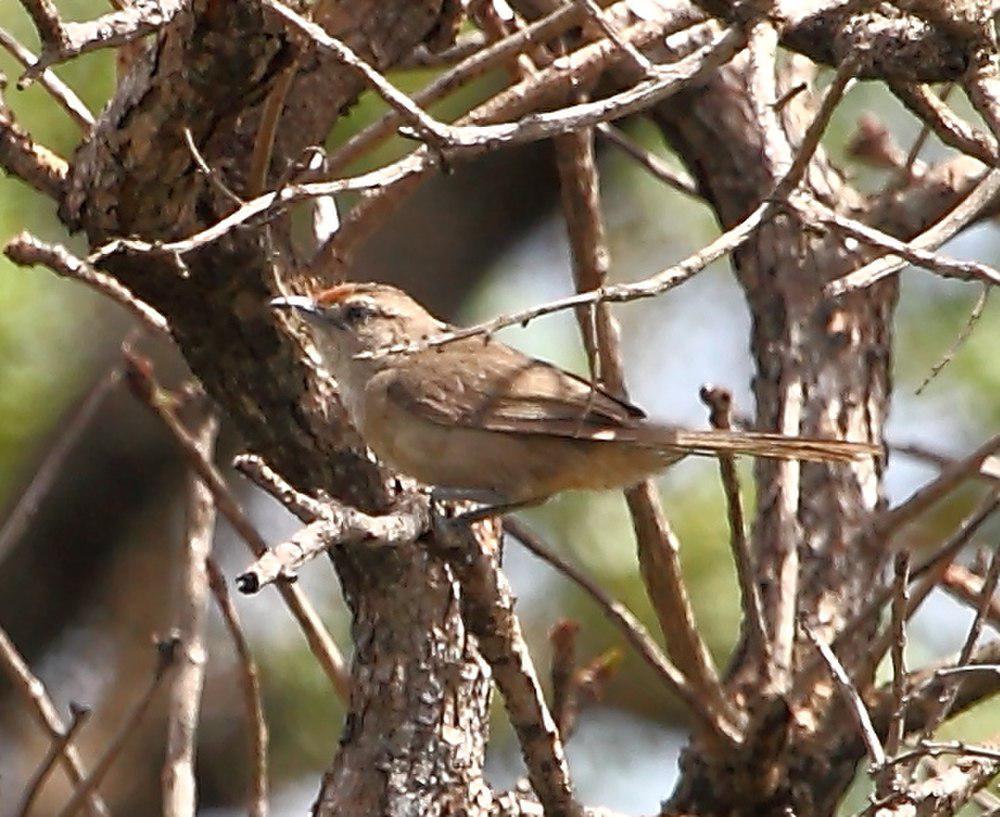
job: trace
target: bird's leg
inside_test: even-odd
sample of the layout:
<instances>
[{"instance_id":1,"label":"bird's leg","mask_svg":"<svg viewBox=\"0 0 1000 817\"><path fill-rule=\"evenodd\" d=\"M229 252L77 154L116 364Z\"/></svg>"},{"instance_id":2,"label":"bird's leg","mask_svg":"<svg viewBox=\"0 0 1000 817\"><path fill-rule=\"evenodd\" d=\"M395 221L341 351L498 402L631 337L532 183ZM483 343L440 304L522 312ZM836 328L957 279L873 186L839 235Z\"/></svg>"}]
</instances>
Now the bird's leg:
<instances>
[{"instance_id":1,"label":"bird's leg","mask_svg":"<svg viewBox=\"0 0 1000 817\"><path fill-rule=\"evenodd\" d=\"M492 489L466 489L433 487L430 496L432 507L439 507L441 503L459 501L479 503L481 507L450 517L445 513L439 515L449 523L467 526L494 517L500 516L538 503L534 501L523 501L511 502L502 494Z\"/></svg>"}]
</instances>

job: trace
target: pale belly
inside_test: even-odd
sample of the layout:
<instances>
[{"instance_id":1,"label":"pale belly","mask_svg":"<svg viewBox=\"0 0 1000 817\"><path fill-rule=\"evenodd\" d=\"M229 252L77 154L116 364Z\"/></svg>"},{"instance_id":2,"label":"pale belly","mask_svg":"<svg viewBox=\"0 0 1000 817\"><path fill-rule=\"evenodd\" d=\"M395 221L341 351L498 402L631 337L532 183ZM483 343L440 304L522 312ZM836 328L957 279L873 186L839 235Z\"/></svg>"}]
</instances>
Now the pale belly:
<instances>
[{"instance_id":1,"label":"pale belly","mask_svg":"<svg viewBox=\"0 0 1000 817\"><path fill-rule=\"evenodd\" d=\"M359 429L368 444L379 458L396 469L428 485L449 488L492 492L507 502L527 502L540 501L560 491L576 489L599 490L627 487L660 470L671 458L652 449L632 444L578 440L541 434L520 434L444 426L403 411L391 403L369 399L365 407L367 415L359 417Z\"/></svg>"}]
</instances>

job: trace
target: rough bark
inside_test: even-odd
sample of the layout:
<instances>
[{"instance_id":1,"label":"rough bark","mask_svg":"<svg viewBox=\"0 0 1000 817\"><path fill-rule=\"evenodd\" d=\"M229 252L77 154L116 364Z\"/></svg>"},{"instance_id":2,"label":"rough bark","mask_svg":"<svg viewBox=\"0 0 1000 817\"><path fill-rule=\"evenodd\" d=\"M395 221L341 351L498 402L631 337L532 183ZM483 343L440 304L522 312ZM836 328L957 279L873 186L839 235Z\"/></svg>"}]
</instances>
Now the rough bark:
<instances>
[{"instance_id":1,"label":"rough bark","mask_svg":"<svg viewBox=\"0 0 1000 817\"><path fill-rule=\"evenodd\" d=\"M77 151L62 209L64 220L85 230L92 246L115 236L138 235L150 240L181 237L216 221L230 207L198 172L182 131L187 126L204 158L238 192L243 185L263 102L278 75L295 58L300 69L287 97L271 172L280 175L307 145L321 144L333 123L363 88L358 76L326 57L299 51L277 20L268 18L253 0L198 0L161 33L127 78L90 139ZM379 554L343 550L334 558L354 620L354 688L341 746L317 802L317 814L422 814L476 812L489 698L489 675L463 629L453 578L445 565L417 543ZM371 512L387 509L398 486L368 458L344 419L331 386L311 365L300 338L276 321L264 304L278 291L275 267L291 269L280 222L274 229L245 228L185 258L185 270L171 259L112 257L106 265L139 296L165 313L185 358L206 389L232 419L247 444L303 491L325 491ZM442 5L436 0L324 4L323 25L377 66L385 67L409 52L433 29Z\"/></svg>"},{"instance_id":2,"label":"rough bark","mask_svg":"<svg viewBox=\"0 0 1000 817\"><path fill-rule=\"evenodd\" d=\"M746 296L753 323L751 344L756 366L753 383L757 428L813 435L880 441L889 405L892 314L897 292L893 282L831 303L821 295L822 286L859 264L840 242L803 230L798 220L782 215L763 227L734 257L735 272ZM774 610L782 585L798 573L797 616L825 634L832 634L862 606L888 555L885 549L872 546L862 534L867 515L883 504L880 467L759 462L756 467L758 515L752 541L766 609ZM825 735L830 718L840 717L839 702L827 696L792 703L795 718L782 697L788 688L779 683L761 704L739 776L691 749L683 765L686 773L668 808L672 813L777 815L789 808L796 814L832 814L863 752L851 734ZM724 229L737 224L771 192L775 180L767 170L764 134L750 102L748 61L741 57L701 88L679 94L654 112L666 137L695 176ZM820 153L811 166L804 186L820 199L856 217L863 201ZM730 685L754 696L746 684L759 684L760 654L745 651L731 671ZM814 112L802 99L787 106L783 123L792 147L798 144ZM810 647L793 629L793 667ZM850 738L852 755L835 757L830 748Z\"/></svg>"}]
</instances>

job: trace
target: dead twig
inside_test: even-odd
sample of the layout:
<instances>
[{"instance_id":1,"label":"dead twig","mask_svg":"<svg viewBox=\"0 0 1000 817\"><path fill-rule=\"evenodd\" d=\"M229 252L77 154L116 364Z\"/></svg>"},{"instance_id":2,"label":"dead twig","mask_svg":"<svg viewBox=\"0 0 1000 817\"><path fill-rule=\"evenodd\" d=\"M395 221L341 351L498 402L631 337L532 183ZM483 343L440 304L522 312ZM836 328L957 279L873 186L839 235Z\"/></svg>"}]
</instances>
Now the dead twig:
<instances>
[{"instance_id":1,"label":"dead twig","mask_svg":"<svg viewBox=\"0 0 1000 817\"><path fill-rule=\"evenodd\" d=\"M267 544L243 512L229 488L213 463L201 455L196 443L178 418L171 397L163 391L154 379L150 362L131 354L126 354L126 375L133 392L165 425L180 448L189 466L194 469L211 493L216 507L258 558L268 552ZM339 696L345 701L349 698L350 678L339 650L314 609L300 588L285 582L276 584L279 593L301 628L313 653Z\"/></svg>"},{"instance_id":2,"label":"dead twig","mask_svg":"<svg viewBox=\"0 0 1000 817\"><path fill-rule=\"evenodd\" d=\"M125 8L113 11L87 22L63 22L51 0L21 0L32 16L43 44L43 50L34 64L25 71L19 83L23 88L35 80L50 66L98 49L118 47L134 41L161 28L172 20L186 5L185 0L134 0Z\"/></svg>"},{"instance_id":3,"label":"dead twig","mask_svg":"<svg viewBox=\"0 0 1000 817\"><path fill-rule=\"evenodd\" d=\"M741 739L740 731L712 708L710 703L698 692L662 652L646 629L628 608L608 595L599 584L587 576L580 570L557 555L528 527L511 515L504 518L504 528L527 549L578 585L593 599L612 624L616 626L631 646L670 690L685 702L692 714L714 738L723 745L737 745Z\"/></svg>"},{"instance_id":4,"label":"dead twig","mask_svg":"<svg viewBox=\"0 0 1000 817\"><path fill-rule=\"evenodd\" d=\"M185 542L182 573L182 596L177 613L178 663L171 682L167 715L167 735L162 780L164 817L194 817L197 801L194 761L202 691L207 660L207 645L205 639L206 614L209 592L207 561L210 557L215 528L215 509L211 493L193 471L187 485ZM187 406L196 416L188 429L202 457L211 460L219 424L202 394Z\"/></svg>"},{"instance_id":5,"label":"dead twig","mask_svg":"<svg viewBox=\"0 0 1000 817\"><path fill-rule=\"evenodd\" d=\"M60 742L68 731L40 679L35 676L5 631L0 627L0 663L11 684L21 696L27 705L33 718L46 733L51 743ZM87 777L79 753L71 740L66 740L59 755L59 760L72 784L79 787ZM86 806L92 817L107 817L108 811L98 792L89 792L86 797Z\"/></svg>"},{"instance_id":6,"label":"dead twig","mask_svg":"<svg viewBox=\"0 0 1000 817\"><path fill-rule=\"evenodd\" d=\"M289 539L259 555L256 561L236 578L236 586L243 594L252 594L277 581L295 579L298 570L307 562L335 548L351 544L363 543L366 547L381 548L413 541L429 528L429 508L426 499L418 497L395 512L381 516L371 516L348 506L333 502L325 503L320 516L300 530Z\"/></svg>"},{"instance_id":7,"label":"dead twig","mask_svg":"<svg viewBox=\"0 0 1000 817\"><path fill-rule=\"evenodd\" d=\"M170 670L175 666L180 644L178 638L173 637L157 642L157 661L150 683L127 717L88 777L79 784L67 804L58 813L58 817L74 817L90 794L98 788L120 755L127 742L136 732L139 725L155 699L157 693L168 676Z\"/></svg>"},{"instance_id":8,"label":"dead twig","mask_svg":"<svg viewBox=\"0 0 1000 817\"><path fill-rule=\"evenodd\" d=\"M18 817L28 817L50 774L56 764L78 732L87 721L92 711L74 702L70 702L70 709L71 721L64 734L51 742L48 752L27 787L21 806L18 811Z\"/></svg>"},{"instance_id":9,"label":"dead twig","mask_svg":"<svg viewBox=\"0 0 1000 817\"><path fill-rule=\"evenodd\" d=\"M4 79L0 74L0 167L56 202L61 201L69 168L66 160L32 138L17 122L12 111L7 105L2 95Z\"/></svg>"},{"instance_id":10,"label":"dead twig","mask_svg":"<svg viewBox=\"0 0 1000 817\"><path fill-rule=\"evenodd\" d=\"M683 578L679 555L680 545L663 511L654 483L648 480L625 492L635 534L641 574L672 658L691 683L716 711L733 717L708 650L699 632ZM605 285L610 262L599 198L599 181L594 153L593 134L590 129L561 136L555 142L564 216L569 234L574 283L578 292L598 290ZM601 303L577 314L588 355L597 364L591 371L611 393L627 399L627 390L618 328L607 304Z\"/></svg>"},{"instance_id":11,"label":"dead twig","mask_svg":"<svg viewBox=\"0 0 1000 817\"><path fill-rule=\"evenodd\" d=\"M240 676L247 721L251 776L249 791L249 817L268 817L268 731L263 707L258 668L239 620L239 616L228 591L225 578L214 559L208 558L207 565L210 589L214 596L235 649L240 669Z\"/></svg>"},{"instance_id":12,"label":"dead twig","mask_svg":"<svg viewBox=\"0 0 1000 817\"><path fill-rule=\"evenodd\" d=\"M720 475L727 503L727 513L730 529L730 545L735 565L741 596L741 607L751 643L761 653L761 661L765 664L769 662L770 643L756 571L746 531L746 525L738 475L733 457L719 457ZM701 401L710 408L710 422L715 429L728 430L732 428L732 394L726 389L704 385L700 392Z\"/></svg>"},{"instance_id":13,"label":"dead twig","mask_svg":"<svg viewBox=\"0 0 1000 817\"><path fill-rule=\"evenodd\" d=\"M155 334L169 336L169 328L166 320L157 310L134 296L128 289L112 276L94 269L91 265L73 255L61 245L47 244L29 233L23 232L5 245L4 253L13 262L22 266L43 265L60 276L80 281L122 306Z\"/></svg>"},{"instance_id":14,"label":"dead twig","mask_svg":"<svg viewBox=\"0 0 1000 817\"><path fill-rule=\"evenodd\" d=\"M76 124L84 134L89 134L94 124L93 114L72 89L50 70L46 69L40 75L39 82ZM35 55L6 30L0 27L0 47L4 48L27 69L33 67L37 60Z\"/></svg>"},{"instance_id":15,"label":"dead twig","mask_svg":"<svg viewBox=\"0 0 1000 817\"><path fill-rule=\"evenodd\" d=\"M882 769L886 762L885 754L867 708L859 692L841 663L829 645L825 642L809 627L804 625L804 630L826 664L855 722L866 748L872 768L876 770Z\"/></svg>"},{"instance_id":16,"label":"dead twig","mask_svg":"<svg viewBox=\"0 0 1000 817\"><path fill-rule=\"evenodd\" d=\"M966 457L944 467L936 478L925 484L900 504L884 512L875 518L871 527L872 534L879 540L888 541L906 525L953 491L963 482L978 473L986 460L1000 450L1000 435L996 435Z\"/></svg>"}]
</instances>

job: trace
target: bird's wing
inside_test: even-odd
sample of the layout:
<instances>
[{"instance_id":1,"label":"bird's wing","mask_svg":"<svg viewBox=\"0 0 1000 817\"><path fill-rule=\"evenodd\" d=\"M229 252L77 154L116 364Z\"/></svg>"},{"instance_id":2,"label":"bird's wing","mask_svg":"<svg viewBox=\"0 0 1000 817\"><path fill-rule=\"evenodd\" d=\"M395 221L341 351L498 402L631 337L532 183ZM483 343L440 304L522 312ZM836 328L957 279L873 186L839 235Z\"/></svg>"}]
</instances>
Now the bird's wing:
<instances>
[{"instance_id":1,"label":"bird's wing","mask_svg":"<svg viewBox=\"0 0 1000 817\"><path fill-rule=\"evenodd\" d=\"M600 437L602 432L633 428L645 415L642 410L627 402L614 397L599 387L593 388L589 382L546 362L531 358L494 340L484 349L482 340L470 339L409 355L378 376L389 400L425 419L451 426L484 428L497 431L552 434L582 438ZM470 357L476 361L476 366L469 366Z\"/></svg>"}]
</instances>

